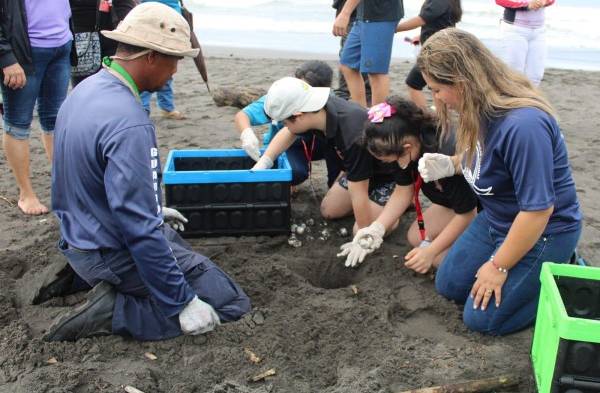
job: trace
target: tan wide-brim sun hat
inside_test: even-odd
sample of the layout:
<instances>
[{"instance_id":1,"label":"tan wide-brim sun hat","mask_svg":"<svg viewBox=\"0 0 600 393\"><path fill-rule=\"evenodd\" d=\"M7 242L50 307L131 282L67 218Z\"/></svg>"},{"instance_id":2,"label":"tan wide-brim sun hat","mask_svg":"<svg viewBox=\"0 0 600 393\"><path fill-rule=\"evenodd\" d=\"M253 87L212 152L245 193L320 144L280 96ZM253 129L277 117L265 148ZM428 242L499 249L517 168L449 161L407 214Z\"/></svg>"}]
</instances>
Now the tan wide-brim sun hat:
<instances>
[{"instance_id":1,"label":"tan wide-brim sun hat","mask_svg":"<svg viewBox=\"0 0 600 393\"><path fill-rule=\"evenodd\" d=\"M192 49L190 38L190 29L186 20L176 11L170 7L157 2L145 2L133 8L114 30L102 30L101 33L108 38L123 43L153 50L166 55L190 57L196 57L200 49Z\"/></svg>"}]
</instances>

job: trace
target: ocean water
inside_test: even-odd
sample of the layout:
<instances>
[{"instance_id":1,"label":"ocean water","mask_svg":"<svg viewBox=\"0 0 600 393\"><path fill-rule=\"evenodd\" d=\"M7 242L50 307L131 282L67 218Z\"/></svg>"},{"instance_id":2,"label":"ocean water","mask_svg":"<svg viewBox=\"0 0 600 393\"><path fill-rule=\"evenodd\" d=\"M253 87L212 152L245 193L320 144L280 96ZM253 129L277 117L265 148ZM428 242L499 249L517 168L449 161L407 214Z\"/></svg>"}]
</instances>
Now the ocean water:
<instances>
[{"instance_id":1,"label":"ocean water","mask_svg":"<svg viewBox=\"0 0 600 393\"><path fill-rule=\"evenodd\" d=\"M335 13L331 0L185 0L185 4L194 12L196 32L201 43L205 45L321 53L335 55L339 49L339 39L331 34ZM546 10L546 34L548 49L547 67L571 69L600 70L600 0L559 0ZM503 9L492 0L462 0L463 18L458 27L474 33L493 50L497 51L499 40L499 23ZM392 56L396 58L415 59L415 47L403 41L404 36L415 36L418 31L396 34ZM404 0L405 18L417 16L423 0Z\"/></svg>"}]
</instances>

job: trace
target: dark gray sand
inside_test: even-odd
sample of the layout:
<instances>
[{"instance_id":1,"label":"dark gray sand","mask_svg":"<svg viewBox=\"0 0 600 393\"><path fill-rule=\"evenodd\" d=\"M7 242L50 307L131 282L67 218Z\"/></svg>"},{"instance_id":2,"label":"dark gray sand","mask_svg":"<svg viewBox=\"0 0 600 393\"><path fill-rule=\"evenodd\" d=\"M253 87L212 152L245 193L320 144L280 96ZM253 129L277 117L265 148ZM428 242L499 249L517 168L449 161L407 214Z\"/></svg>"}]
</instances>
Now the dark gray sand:
<instances>
[{"instance_id":1,"label":"dark gray sand","mask_svg":"<svg viewBox=\"0 0 600 393\"><path fill-rule=\"evenodd\" d=\"M329 240L304 241L302 248L290 248L285 237L256 237L197 239L190 242L196 250L210 256L243 286L253 301L254 311L239 322L227 324L204 336L186 337L160 342L141 343L118 337L86 338L75 343L44 343L40 337L55 316L82 299L81 294L52 300L36 307L22 304L34 283L43 279L43 271L62 258L54 247L59 235L54 216L24 217L12 206L18 194L3 154L0 158L0 214L3 222L0 237L0 392L30 393L89 392L122 392L127 384L147 393L213 392L226 393L253 392L394 392L509 373L517 374L523 382L512 391L531 392L535 391L528 359L532 330L496 339L468 332L461 322L461 308L436 295L431 278L416 275L404 268L401 261L408 249L403 236L415 214L409 214L379 252L367 260L358 270L346 270L334 254L345 239L337 235L337 228L352 226L350 219L324 224L307 183L301 186L293 204L294 221L316 220L313 232L327 228L333 234ZM579 251L592 263L597 262L600 219L598 152L600 116L598 112L600 73L549 70L542 86L558 110L570 153L586 224ZM233 123L236 108L214 106L190 60L182 62L175 84L177 107L190 117L180 122L155 118L163 163L170 148L240 147ZM251 58L225 52L221 56L206 59L213 87L237 85L267 88L276 78L292 74L301 60ZM32 150L33 185L44 202L49 202L50 173L36 132ZM392 67L393 91L404 94L403 81L410 64L398 63ZM318 194L325 194L324 165L316 165L314 181ZM276 374L260 382L247 382L249 378L273 367ZM257 365L249 360L246 347L262 359ZM157 356L154 361L144 355L148 352Z\"/></svg>"}]
</instances>

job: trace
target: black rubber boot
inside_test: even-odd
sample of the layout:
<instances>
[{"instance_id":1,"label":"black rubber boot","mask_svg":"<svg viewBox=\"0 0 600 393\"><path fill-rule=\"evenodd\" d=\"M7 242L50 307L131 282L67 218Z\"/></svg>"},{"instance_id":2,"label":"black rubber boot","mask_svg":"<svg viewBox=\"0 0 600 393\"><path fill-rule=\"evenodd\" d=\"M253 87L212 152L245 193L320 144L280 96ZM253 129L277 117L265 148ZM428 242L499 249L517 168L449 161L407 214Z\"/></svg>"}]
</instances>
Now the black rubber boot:
<instances>
[{"instance_id":1,"label":"black rubber boot","mask_svg":"<svg viewBox=\"0 0 600 393\"><path fill-rule=\"evenodd\" d=\"M46 282L41 282L42 286L40 287L32 301L34 305L40 304L54 297L65 296L74 292L72 289L72 285L75 277L75 273L68 263L65 263L64 268L50 278L46 278Z\"/></svg>"},{"instance_id":2,"label":"black rubber boot","mask_svg":"<svg viewBox=\"0 0 600 393\"><path fill-rule=\"evenodd\" d=\"M81 338L88 337L106 335L112 334L112 319L116 296L116 291L108 282L102 282L98 284L88 293L86 302L61 316L54 321L43 338L46 341L75 341Z\"/></svg>"}]
</instances>

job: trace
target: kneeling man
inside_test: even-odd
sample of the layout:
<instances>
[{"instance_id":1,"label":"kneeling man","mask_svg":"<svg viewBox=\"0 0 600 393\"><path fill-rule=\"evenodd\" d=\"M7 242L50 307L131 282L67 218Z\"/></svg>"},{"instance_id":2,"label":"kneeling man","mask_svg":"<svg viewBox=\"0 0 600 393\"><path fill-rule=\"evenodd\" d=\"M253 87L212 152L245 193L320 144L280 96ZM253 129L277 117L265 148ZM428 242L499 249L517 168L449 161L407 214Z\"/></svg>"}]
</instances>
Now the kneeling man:
<instances>
[{"instance_id":1,"label":"kneeling man","mask_svg":"<svg viewBox=\"0 0 600 393\"><path fill-rule=\"evenodd\" d=\"M101 32L107 37L120 42L116 55L103 61L103 69L78 85L63 104L57 117L52 175L52 207L60 222L61 240L59 246L76 275L92 287L86 302L57 319L46 334L47 341L70 340L97 335L112 334L131 336L140 340L160 340L186 334L200 334L211 330L222 321L235 321L250 310L250 299L233 280L206 257L196 253L163 221L173 217L185 220L176 210L161 207L160 164L154 127L140 101L139 92L144 91L157 91L176 73L178 61L185 56L194 57L199 52L190 46L190 31L185 19L171 8L157 2L148 2L135 7L115 30ZM66 287L73 285L62 279L63 293L72 289Z\"/></svg>"}]
</instances>

